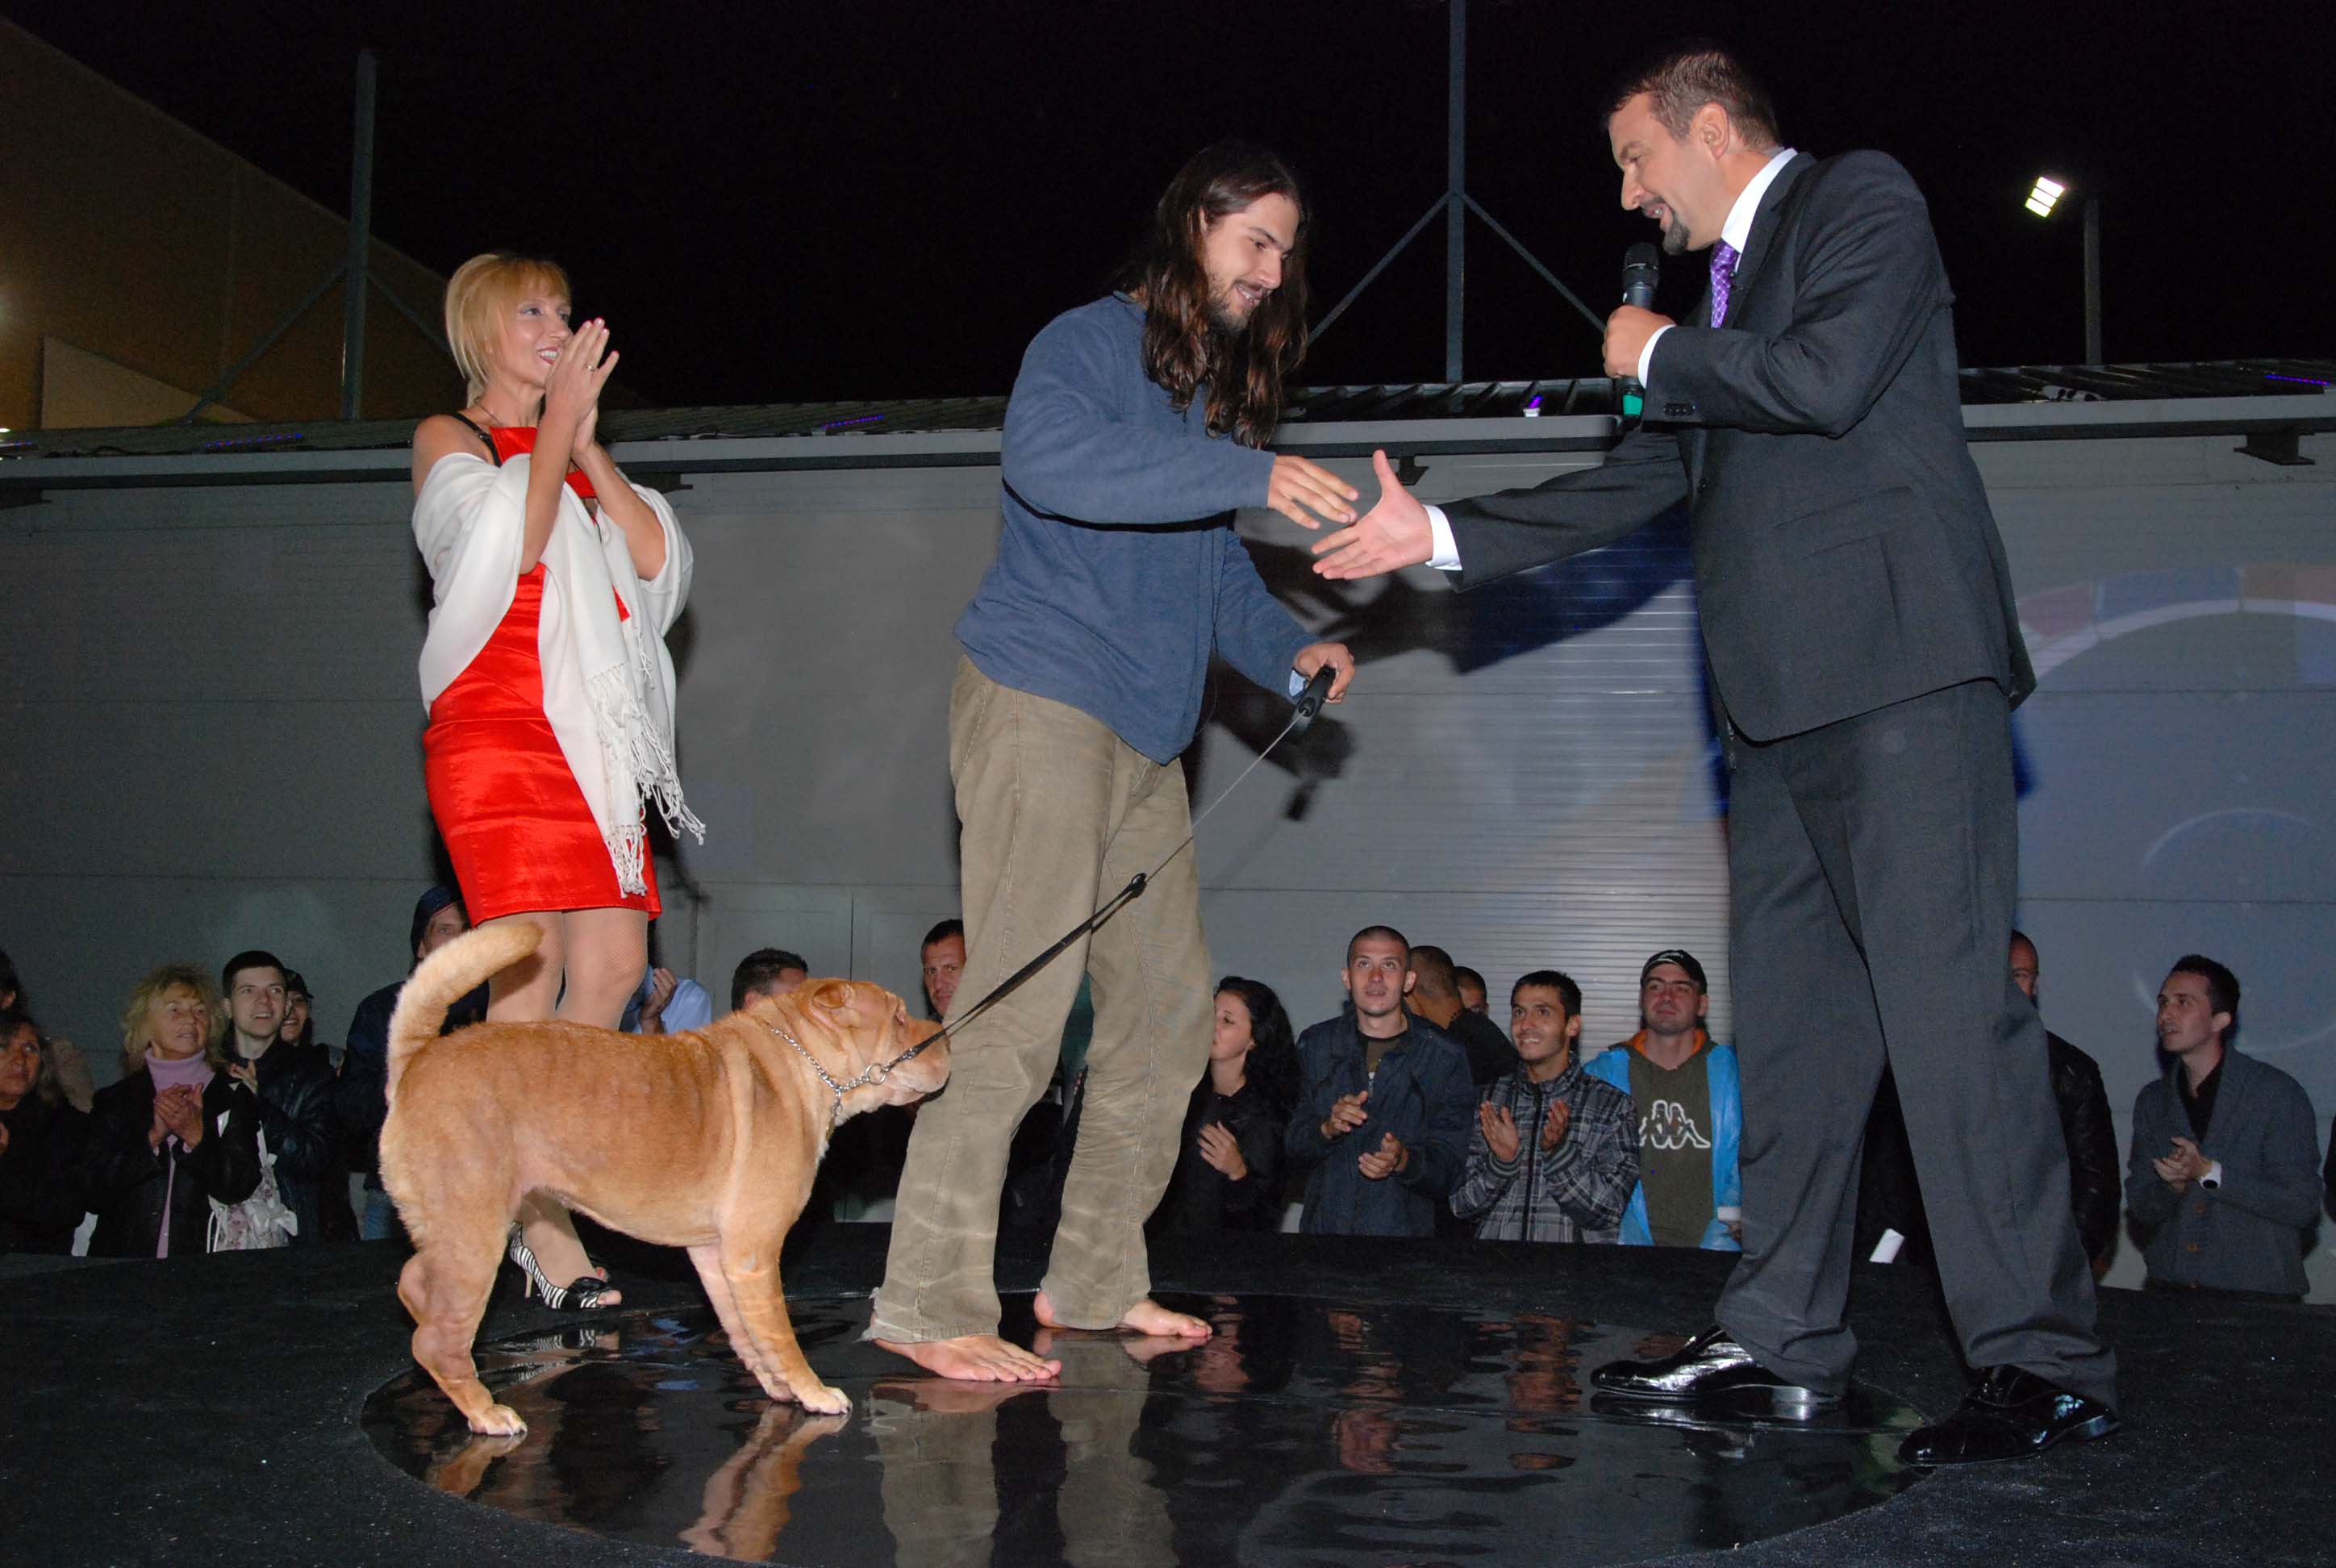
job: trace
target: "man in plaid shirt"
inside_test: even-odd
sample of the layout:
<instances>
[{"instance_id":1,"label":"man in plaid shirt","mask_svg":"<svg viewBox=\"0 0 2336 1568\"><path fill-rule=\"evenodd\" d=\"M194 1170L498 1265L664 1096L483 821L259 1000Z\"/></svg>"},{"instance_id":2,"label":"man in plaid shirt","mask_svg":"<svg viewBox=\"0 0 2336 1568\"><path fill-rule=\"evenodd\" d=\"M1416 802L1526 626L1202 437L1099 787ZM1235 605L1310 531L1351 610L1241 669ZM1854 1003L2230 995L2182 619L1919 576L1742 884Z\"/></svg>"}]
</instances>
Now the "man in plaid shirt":
<instances>
[{"instance_id":1,"label":"man in plaid shirt","mask_svg":"<svg viewBox=\"0 0 2336 1568\"><path fill-rule=\"evenodd\" d=\"M1512 1034L1522 1067L1491 1085L1478 1108L1463 1180L1449 1200L1455 1215L1473 1221L1479 1239L1619 1243L1621 1221L1639 1176L1638 1118L1629 1096L1582 1071L1573 1053L1582 1025L1580 989L1571 978L1552 970L1538 970L1519 979L1512 991Z\"/></svg>"}]
</instances>

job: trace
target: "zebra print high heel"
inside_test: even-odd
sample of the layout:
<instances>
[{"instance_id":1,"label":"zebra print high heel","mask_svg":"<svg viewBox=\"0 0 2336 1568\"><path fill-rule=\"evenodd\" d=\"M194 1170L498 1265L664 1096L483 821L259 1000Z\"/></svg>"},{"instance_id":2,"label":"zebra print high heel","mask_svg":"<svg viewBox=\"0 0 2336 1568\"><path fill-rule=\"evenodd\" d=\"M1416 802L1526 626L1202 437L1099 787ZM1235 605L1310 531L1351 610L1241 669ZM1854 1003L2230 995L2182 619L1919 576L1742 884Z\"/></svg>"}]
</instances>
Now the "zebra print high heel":
<instances>
[{"instance_id":1,"label":"zebra print high heel","mask_svg":"<svg viewBox=\"0 0 2336 1568\"><path fill-rule=\"evenodd\" d=\"M546 1306L556 1310L594 1310L605 1305L607 1298L618 1293L617 1288L599 1275L589 1274L562 1288L550 1282L531 1249L525 1242L523 1226L514 1222L509 1233L508 1256L522 1271L525 1294L541 1297Z\"/></svg>"}]
</instances>

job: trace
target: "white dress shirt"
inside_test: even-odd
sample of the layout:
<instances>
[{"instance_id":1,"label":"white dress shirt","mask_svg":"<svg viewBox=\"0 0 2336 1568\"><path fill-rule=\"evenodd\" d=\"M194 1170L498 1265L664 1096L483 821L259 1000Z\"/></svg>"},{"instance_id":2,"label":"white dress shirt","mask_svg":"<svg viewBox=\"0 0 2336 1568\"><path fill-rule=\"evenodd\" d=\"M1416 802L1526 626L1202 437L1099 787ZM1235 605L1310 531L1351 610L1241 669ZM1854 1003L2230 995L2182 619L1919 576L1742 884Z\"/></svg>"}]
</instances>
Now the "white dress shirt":
<instances>
[{"instance_id":1,"label":"white dress shirt","mask_svg":"<svg viewBox=\"0 0 2336 1568\"><path fill-rule=\"evenodd\" d=\"M1748 247L1752 224L1764 196L1784 167L1797 154L1793 147L1780 147L1739 194L1729 209L1720 238L1740 254ZM1449 523L1441 507L1426 506L1431 526L1432 551L1427 565L1445 571L1458 571L1461 563ZM1642 348L1637 363L1637 378L1643 386L1652 388L1651 363L1655 346L1673 326L1668 324L1655 330Z\"/></svg>"}]
</instances>

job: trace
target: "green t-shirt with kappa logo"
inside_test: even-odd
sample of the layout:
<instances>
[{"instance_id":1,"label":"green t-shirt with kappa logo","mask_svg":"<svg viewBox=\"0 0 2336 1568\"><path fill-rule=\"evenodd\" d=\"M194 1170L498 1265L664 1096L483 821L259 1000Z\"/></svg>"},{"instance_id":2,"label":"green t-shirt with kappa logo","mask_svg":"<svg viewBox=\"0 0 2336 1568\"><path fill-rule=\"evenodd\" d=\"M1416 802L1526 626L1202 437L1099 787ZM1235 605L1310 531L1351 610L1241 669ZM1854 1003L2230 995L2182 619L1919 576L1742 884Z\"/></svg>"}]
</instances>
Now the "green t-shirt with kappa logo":
<instances>
[{"instance_id":1,"label":"green t-shirt with kappa logo","mask_svg":"<svg viewBox=\"0 0 2336 1568\"><path fill-rule=\"evenodd\" d=\"M1627 1046L1630 1095L1640 1113L1640 1176L1653 1244L1699 1248L1714 1214L1712 1175L1712 1123L1708 1042L1677 1069L1666 1071Z\"/></svg>"}]
</instances>

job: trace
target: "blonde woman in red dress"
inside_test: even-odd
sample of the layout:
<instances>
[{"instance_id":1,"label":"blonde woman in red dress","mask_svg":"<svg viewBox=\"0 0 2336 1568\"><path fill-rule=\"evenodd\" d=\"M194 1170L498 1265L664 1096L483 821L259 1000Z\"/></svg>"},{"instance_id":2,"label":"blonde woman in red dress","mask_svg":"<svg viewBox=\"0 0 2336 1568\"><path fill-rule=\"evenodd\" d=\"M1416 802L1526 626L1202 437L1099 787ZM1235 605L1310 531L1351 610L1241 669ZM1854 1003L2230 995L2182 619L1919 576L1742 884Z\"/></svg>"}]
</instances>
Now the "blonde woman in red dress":
<instances>
[{"instance_id":1,"label":"blonde woman in red dress","mask_svg":"<svg viewBox=\"0 0 2336 1568\"><path fill-rule=\"evenodd\" d=\"M665 500L628 481L596 438L599 395L617 362L605 321L571 325L569 280L556 265L495 252L465 262L447 287L445 329L472 399L462 412L423 420L414 437L416 540L433 578L434 604L421 661L428 798L473 924L528 920L545 932L534 958L490 981L490 1018L566 1018L614 1028L647 967L647 929L661 908L646 834L646 807L653 799L671 830L704 833L685 803L673 760L673 667L663 640L686 599L692 555ZM551 1305L589 1309L618 1300L587 1257L564 1209L532 1196L522 1205L511 1254Z\"/></svg>"}]
</instances>

